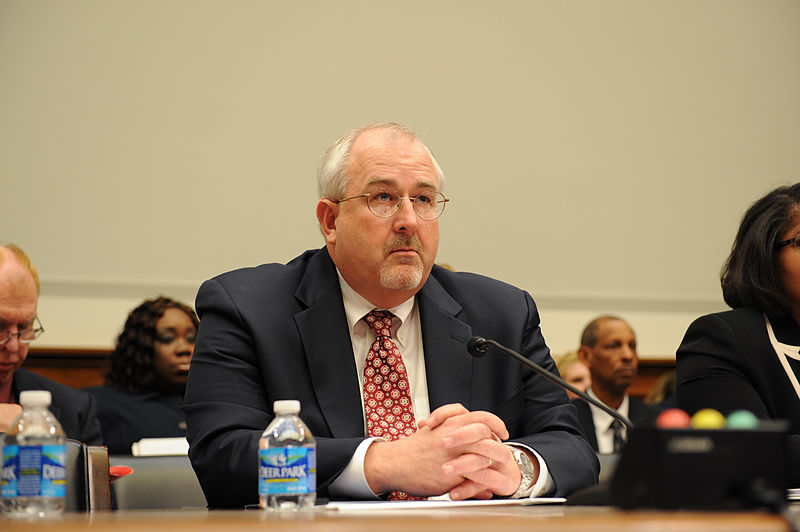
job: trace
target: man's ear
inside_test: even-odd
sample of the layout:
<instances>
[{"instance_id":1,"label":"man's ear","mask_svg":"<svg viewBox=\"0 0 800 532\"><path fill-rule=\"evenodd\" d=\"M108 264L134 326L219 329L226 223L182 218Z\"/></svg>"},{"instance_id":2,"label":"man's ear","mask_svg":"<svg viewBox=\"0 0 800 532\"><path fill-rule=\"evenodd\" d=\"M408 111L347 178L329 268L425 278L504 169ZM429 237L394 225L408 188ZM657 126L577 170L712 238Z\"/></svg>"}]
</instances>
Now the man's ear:
<instances>
[{"instance_id":1,"label":"man's ear","mask_svg":"<svg viewBox=\"0 0 800 532\"><path fill-rule=\"evenodd\" d=\"M316 210L316 213L320 227L326 242L329 245L335 245L336 229L336 217L338 213L338 204L331 201L326 198L322 198L318 203Z\"/></svg>"},{"instance_id":2,"label":"man's ear","mask_svg":"<svg viewBox=\"0 0 800 532\"><path fill-rule=\"evenodd\" d=\"M577 351L578 359L585 365L590 368L591 367L590 362L591 356L591 352L589 348L585 346L581 346Z\"/></svg>"}]
</instances>

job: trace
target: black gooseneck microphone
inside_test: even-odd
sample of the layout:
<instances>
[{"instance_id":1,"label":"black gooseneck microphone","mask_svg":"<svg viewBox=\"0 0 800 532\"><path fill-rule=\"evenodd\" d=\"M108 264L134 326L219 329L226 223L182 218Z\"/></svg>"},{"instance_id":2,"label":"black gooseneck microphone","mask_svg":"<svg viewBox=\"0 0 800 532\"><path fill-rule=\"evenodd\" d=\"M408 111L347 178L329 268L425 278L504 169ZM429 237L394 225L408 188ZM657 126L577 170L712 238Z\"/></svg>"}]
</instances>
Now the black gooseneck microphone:
<instances>
[{"instance_id":1,"label":"black gooseneck microphone","mask_svg":"<svg viewBox=\"0 0 800 532\"><path fill-rule=\"evenodd\" d=\"M489 345L493 346L497 348L516 359L523 364L557 385L574 393L590 404L596 406L624 424L630 432L633 428L633 424L624 417L603 403L591 397L567 383L564 380L518 353L493 340L483 338L478 336L474 336L467 341L467 349L470 354L476 358L485 355Z\"/></svg>"}]
</instances>

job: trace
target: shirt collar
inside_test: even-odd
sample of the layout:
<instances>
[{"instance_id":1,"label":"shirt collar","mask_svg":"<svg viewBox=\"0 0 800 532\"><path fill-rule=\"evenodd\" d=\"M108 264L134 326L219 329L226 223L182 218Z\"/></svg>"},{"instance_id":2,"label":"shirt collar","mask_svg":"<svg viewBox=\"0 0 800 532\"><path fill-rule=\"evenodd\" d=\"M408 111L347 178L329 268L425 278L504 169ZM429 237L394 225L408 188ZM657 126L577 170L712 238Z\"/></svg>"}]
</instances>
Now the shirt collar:
<instances>
[{"instance_id":1,"label":"shirt collar","mask_svg":"<svg viewBox=\"0 0 800 532\"><path fill-rule=\"evenodd\" d=\"M595 427L601 427L601 430L607 430L615 419L611 415L597 407L590 405ZM630 403L628 394L626 393L620 406L617 410L615 411L626 419L630 420L629 413ZM602 402L595 394L590 386L585 393L597 401Z\"/></svg>"},{"instance_id":2,"label":"shirt collar","mask_svg":"<svg viewBox=\"0 0 800 532\"><path fill-rule=\"evenodd\" d=\"M344 279L337 269L337 274L342 294L344 307L347 321L350 332L352 333L355 327L364 317L369 312L376 309L376 307L353 289ZM415 295L399 305L390 309L378 309L381 310L388 310L399 319L400 327L407 322L413 310L415 302Z\"/></svg>"}]
</instances>

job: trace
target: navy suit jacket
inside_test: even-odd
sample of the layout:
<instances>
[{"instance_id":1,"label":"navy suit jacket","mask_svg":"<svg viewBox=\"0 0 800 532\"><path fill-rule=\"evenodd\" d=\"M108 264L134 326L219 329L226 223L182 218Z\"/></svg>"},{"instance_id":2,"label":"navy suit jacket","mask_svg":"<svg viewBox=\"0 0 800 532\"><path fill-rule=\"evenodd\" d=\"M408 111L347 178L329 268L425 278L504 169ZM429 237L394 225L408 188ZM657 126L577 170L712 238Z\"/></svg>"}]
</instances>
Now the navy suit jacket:
<instances>
[{"instance_id":1,"label":"navy suit jacket","mask_svg":"<svg viewBox=\"0 0 800 532\"><path fill-rule=\"evenodd\" d=\"M196 307L201 320L184 401L191 460L210 507L238 507L257 502L257 443L262 432L273 417L272 404L277 399L300 399L301 416L316 438L318 493L325 498L330 483L342 471L365 436L360 390L336 269L326 249L308 251L287 264L270 264L230 272L205 282L198 292ZM596 481L600 464L583 436L574 410L564 391L499 352L477 359L469 355L464 344L473 334L496 339L552 371L556 370L540 331L538 312L528 293L486 277L436 267L417 296L421 321L429 397L431 410L448 403L460 403L470 410L489 410L504 420L513 440L529 445L544 458L556 485L556 495L564 495Z\"/></svg>"},{"instance_id":2,"label":"navy suit jacket","mask_svg":"<svg viewBox=\"0 0 800 532\"><path fill-rule=\"evenodd\" d=\"M103 442L100 423L97 414L97 406L94 397L84 392L54 381L21 368L14 372L12 388L18 399L21 391L34 390L47 390L51 392L51 404L49 409L60 423L67 437L91 445L101 445Z\"/></svg>"},{"instance_id":3,"label":"navy suit jacket","mask_svg":"<svg viewBox=\"0 0 800 532\"><path fill-rule=\"evenodd\" d=\"M658 407L654 405L650 405L634 397L629 397L629 419L635 427L638 426L653 423L662 410ZM573 403L576 407L579 420L589 443L595 452L598 452L598 444L596 428L594 422L591 409L588 403L581 399L574 399Z\"/></svg>"},{"instance_id":4,"label":"navy suit jacket","mask_svg":"<svg viewBox=\"0 0 800 532\"><path fill-rule=\"evenodd\" d=\"M677 406L691 414L703 408L714 408L727 415L736 410L748 410L761 419L780 419L789 421L790 482L792 486L800 485L800 401L769 340L762 311L748 308L739 308L734 310L710 314L696 319L687 330L676 354L677 388ZM800 327L790 316L769 317L777 340L791 346L800 346ZM787 362L795 375L800 376L800 361L787 356Z\"/></svg>"}]
</instances>

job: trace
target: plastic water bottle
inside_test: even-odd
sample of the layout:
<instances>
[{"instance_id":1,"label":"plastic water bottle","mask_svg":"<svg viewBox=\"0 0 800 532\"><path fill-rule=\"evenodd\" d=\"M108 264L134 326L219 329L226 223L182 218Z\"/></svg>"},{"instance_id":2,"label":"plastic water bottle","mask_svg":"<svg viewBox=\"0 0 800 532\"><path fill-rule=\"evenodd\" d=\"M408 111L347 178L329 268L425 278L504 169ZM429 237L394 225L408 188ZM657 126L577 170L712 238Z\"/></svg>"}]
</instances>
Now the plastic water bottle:
<instances>
[{"instance_id":1,"label":"plastic water bottle","mask_svg":"<svg viewBox=\"0 0 800 532\"><path fill-rule=\"evenodd\" d=\"M2 472L0 477L2 481L1 496L3 512L11 517L53 517L62 515L65 504L66 482L66 450L64 433L60 424L48 408L51 403L51 392L43 390L22 391L19 396L22 412L4 437Z\"/></svg>"},{"instance_id":2,"label":"plastic water bottle","mask_svg":"<svg viewBox=\"0 0 800 532\"><path fill-rule=\"evenodd\" d=\"M274 401L274 411L276 416L262 434L259 443L259 488L260 508L283 511L292 511L313 508L316 497L316 447L315 440L308 428L298 416L300 409L300 402L296 400Z\"/></svg>"}]
</instances>

